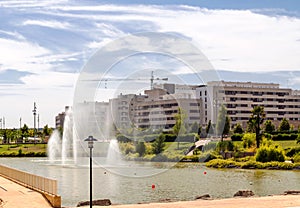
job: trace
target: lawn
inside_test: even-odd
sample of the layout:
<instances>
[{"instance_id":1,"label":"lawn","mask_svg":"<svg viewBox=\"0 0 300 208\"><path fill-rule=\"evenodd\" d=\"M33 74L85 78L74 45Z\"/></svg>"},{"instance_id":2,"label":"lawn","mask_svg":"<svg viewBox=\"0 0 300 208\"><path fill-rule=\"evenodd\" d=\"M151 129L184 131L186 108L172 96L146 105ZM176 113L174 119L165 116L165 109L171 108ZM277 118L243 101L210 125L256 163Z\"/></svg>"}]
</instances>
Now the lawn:
<instances>
[{"instance_id":1,"label":"lawn","mask_svg":"<svg viewBox=\"0 0 300 208\"><path fill-rule=\"evenodd\" d=\"M1 144L0 147L0 155L4 153L14 153L18 154L21 149L22 153L35 152L46 152L47 146L46 144Z\"/></svg>"},{"instance_id":2,"label":"lawn","mask_svg":"<svg viewBox=\"0 0 300 208\"><path fill-rule=\"evenodd\" d=\"M300 143L297 144L295 140L288 140L284 141L276 141L273 143L278 144L281 146L282 146L283 149L286 149L294 147L300 147Z\"/></svg>"}]
</instances>

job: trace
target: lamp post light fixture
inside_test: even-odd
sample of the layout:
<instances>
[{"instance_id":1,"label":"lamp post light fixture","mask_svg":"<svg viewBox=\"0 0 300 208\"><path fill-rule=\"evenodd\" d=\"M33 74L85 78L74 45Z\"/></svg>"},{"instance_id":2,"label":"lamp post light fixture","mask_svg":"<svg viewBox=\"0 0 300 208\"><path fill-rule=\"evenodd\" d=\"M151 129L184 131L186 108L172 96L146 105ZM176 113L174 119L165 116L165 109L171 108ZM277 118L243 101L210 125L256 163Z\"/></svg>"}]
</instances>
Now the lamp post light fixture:
<instances>
[{"instance_id":1,"label":"lamp post light fixture","mask_svg":"<svg viewBox=\"0 0 300 208\"><path fill-rule=\"evenodd\" d=\"M89 205L90 203L90 208L92 208L92 153L93 145L94 141L96 141L98 140L92 137L94 136L90 136L83 141L86 141L88 142L88 147L90 150L90 156L89 154L90 160L90 201Z\"/></svg>"}]
</instances>

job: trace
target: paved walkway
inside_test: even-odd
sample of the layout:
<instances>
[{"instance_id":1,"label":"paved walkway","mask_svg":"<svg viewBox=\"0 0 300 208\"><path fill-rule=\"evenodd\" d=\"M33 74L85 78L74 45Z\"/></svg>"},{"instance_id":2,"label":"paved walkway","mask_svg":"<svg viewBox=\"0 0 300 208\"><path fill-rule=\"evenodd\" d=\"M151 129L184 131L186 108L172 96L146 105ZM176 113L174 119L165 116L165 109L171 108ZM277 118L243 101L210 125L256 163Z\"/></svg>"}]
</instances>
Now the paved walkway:
<instances>
[{"instance_id":1,"label":"paved walkway","mask_svg":"<svg viewBox=\"0 0 300 208\"><path fill-rule=\"evenodd\" d=\"M276 196L259 197L245 198L234 198L215 200L204 200L188 201L184 201L168 203L159 203L127 205L112 205L111 208L300 208L300 195L278 195ZM100 208L100 206L95 206L95 208L98 207Z\"/></svg>"},{"instance_id":2,"label":"paved walkway","mask_svg":"<svg viewBox=\"0 0 300 208\"><path fill-rule=\"evenodd\" d=\"M246 198L234 198L215 200L182 201L178 202L164 203L137 204L131 205L112 205L111 208L242 208L270 208L268 207L277 208L300 208L300 195L279 195L275 196L260 197ZM20 208L18 207L27 208L50 208L50 205L43 196L39 193L26 188L0 176L0 208ZM96 208L100 206L92 206Z\"/></svg>"},{"instance_id":3,"label":"paved walkway","mask_svg":"<svg viewBox=\"0 0 300 208\"><path fill-rule=\"evenodd\" d=\"M48 208L52 206L48 203L48 202L43 196L43 195L30 189L24 187L0 176L0 208Z\"/></svg>"}]
</instances>

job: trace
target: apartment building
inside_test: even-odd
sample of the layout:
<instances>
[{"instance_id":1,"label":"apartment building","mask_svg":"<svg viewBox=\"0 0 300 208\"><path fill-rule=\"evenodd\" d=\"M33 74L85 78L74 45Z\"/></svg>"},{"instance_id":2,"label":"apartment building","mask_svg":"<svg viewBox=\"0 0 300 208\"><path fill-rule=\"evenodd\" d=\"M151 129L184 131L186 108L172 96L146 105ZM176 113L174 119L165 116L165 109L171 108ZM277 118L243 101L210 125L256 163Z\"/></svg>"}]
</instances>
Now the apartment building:
<instances>
[{"instance_id":1,"label":"apartment building","mask_svg":"<svg viewBox=\"0 0 300 208\"><path fill-rule=\"evenodd\" d=\"M69 109L70 108L69 106L65 106L65 111L58 114L55 118L55 127L56 129L61 128L63 129L64 125L64 121L65 119L66 113Z\"/></svg>"},{"instance_id":2,"label":"apartment building","mask_svg":"<svg viewBox=\"0 0 300 208\"><path fill-rule=\"evenodd\" d=\"M266 120L271 120L277 127L283 118L289 119L287 120L297 128L300 124L300 92L286 88L280 88L279 84L269 83L238 82L214 81L212 82L208 82L207 85L201 85L196 90L197 97L202 99L204 110L204 120L206 123L210 120L214 123L216 123L219 107L223 104L227 109L227 113L231 119L232 124L240 123L245 127L251 115L251 111L254 106L263 106L266 114Z\"/></svg>"},{"instance_id":3,"label":"apartment building","mask_svg":"<svg viewBox=\"0 0 300 208\"><path fill-rule=\"evenodd\" d=\"M178 114L178 109L181 108L186 116L185 122L188 124L198 123L198 124L202 123L201 108L201 100L199 99L191 98L191 95L186 93L168 94L166 89L156 89L150 90L145 90L145 96L138 96L134 98L132 103L133 109L133 121L135 125L139 128L154 129L152 130L161 129L168 129L172 128L176 124L175 115Z\"/></svg>"}]
</instances>

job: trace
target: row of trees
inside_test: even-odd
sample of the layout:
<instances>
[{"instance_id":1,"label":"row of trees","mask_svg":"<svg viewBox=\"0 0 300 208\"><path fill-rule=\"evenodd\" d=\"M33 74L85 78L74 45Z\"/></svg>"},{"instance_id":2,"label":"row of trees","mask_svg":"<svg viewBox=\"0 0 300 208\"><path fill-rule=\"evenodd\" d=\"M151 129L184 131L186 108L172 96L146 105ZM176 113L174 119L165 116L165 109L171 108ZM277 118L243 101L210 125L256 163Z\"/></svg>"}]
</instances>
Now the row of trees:
<instances>
[{"instance_id":1,"label":"row of trees","mask_svg":"<svg viewBox=\"0 0 300 208\"><path fill-rule=\"evenodd\" d=\"M45 136L50 136L53 130L53 129L48 127L48 125L45 125L42 130L38 130L35 134L34 129L29 128L25 123L21 129L1 129L0 132L0 137L2 137L3 141L1 142L5 143L9 143L22 142L24 138L25 140L29 137L34 137L34 135L36 135L36 137L43 138L47 137Z\"/></svg>"}]
</instances>

